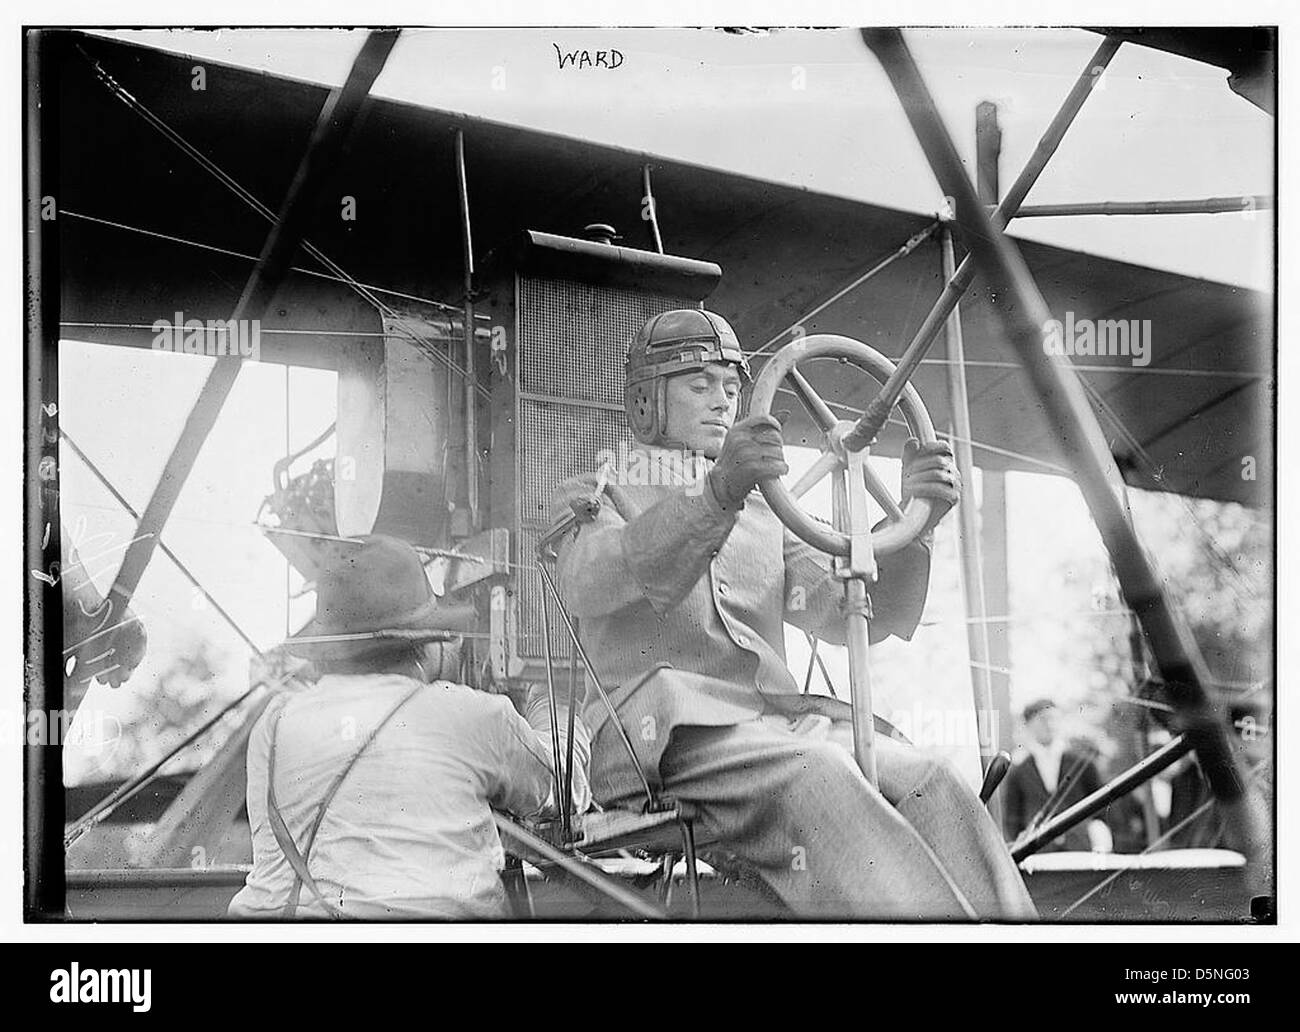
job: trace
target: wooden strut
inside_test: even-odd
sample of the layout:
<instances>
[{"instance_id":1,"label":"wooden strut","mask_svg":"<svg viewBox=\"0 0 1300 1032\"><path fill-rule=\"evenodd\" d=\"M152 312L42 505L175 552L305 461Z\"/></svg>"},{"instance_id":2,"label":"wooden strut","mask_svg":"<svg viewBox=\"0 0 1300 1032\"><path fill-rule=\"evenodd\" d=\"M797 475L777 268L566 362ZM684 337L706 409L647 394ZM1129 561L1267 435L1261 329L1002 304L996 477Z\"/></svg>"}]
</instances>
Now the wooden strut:
<instances>
[{"instance_id":1,"label":"wooden strut","mask_svg":"<svg viewBox=\"0 0 1300 1032\"><path fill-rule=\"evenodd\" d=\"M395 30L371 31L360 51L343 86L330 94L320 112L311 140L295 174L278 217L229 321L258 319L268 307L302 241L315 200L336 163L352 127L356 124L372 85L382 71L399 33ZM154 552L160 534L239 374L243 359L233 356L217 360L190 412L137 527L136 540L129 546L107 597L119 612L127 607Z\"/></svg>"},{"instance_id":2,"label":"wooden strut","mask_svg":"<svg viewBox=\"0 0 1300 1032\"><path fill-rule=\"evenodd\" d=\"M1245 195L1187 200L1118 201L1031 205L1022 207L1016 216L1020 218L1074 216L1098 216L1247 213L1259 210L1271 210L1274 206L1274 198L1267 195Z\"/></svg>"},{"instance_id":3,"label":"wooden strut","mask_svg":"<svg viewBox=\"0 0 1300 1032\"><path fill-rule=\"evenodd\" d=\"M862 36L886 72L943 191L953 199L957 221L972 258L1008 304L998 307L1005 329L1038 396L1061 435L1061 444L1113 562L1126 603L1139 617L1189 743L1194 747L1236 846L1252 861L1260 860L1267 848L1267 822L1252 798L1231 751L1225 728L1205 686L1212 680L1185 620L1171 603L1155 567L1133 531L1116 488L1121 476L1076 372L1043 348L1042 329L1051 315L1021 255L980 202L913 57L898 30L863 30Z\"/></svg>"},{"instance_id":4,"label":"wooden strut","mask_svg":"<svg viewBox=\"0 0 1300 1032\"><path fill-rule=\"evenodd\" d=\"M473 298L475 269L463 130L458 130L455 137L455 156L464 262L464 399L466 482L466 498L469 511L470 531L477 531L480 527L479 498L479 467L476 389L478 385L475 367L474 303Z\"/></svg>"},{"instance_id":5,"label":"wooden strut","mask_svg":"<svg viewBox=\"0 0 1300 1032\"><path fill-rule=\"evenodd\" d=\"M854 429L845 439L846 448L855 450L871 443L885 424L903 391L962 296L974 281L978 267L968 254L946 285L939 298L896 364L896 370L876 397L869 404ZM1015 216L1030 190L1056 152L1069 128L1121 44L1119 40L1107 36L1092 55L1041 138L1033 154L991 217L991 223L1002 229Z\"/></svg>"},{"instance_id":6,"label":"wooden strut","mask_svg":"<svg viewBox=\"0 0 1300 1032\"><path fill-rule=\"evenodd\" d=\"M25 251L24 270L26 286L25 401L29 414L24 443L24 511L29 514L24 527L24 620L28 662L24 679L24 714L46 717L64 711L64 652L63 589L59 574L62 562L59 454L59 333L61 301L60 233L57 220L41 218L46 198L58 202L60 79L63 33L31 29L23 35L26 94L24 109ZM30 920L58 920L64 915L66 901L65 857L61 841L66 809L61 746L28 736L23 751L24 783L24 914Z\"/></svg>"},{"instance_id":7,"label":"wooden strut","mask_svg":"<svg viewBox=\"0 0 1300 1032\"><path fill-rule=\"evenodd\" d=\"M965 494L958 508L958 539L961 562L961 582L968 621L966 627L981 769L986 774L999 750L996 731L996 709L994 701L988 630L986 621L987 611L979 521L974 492L974 471L969 396L965 373L964 345L959 305L954 305L946 327L948 385L954 456ZM950 281L955 274L955 258L951 228L945 225L940 238L944 279Z\"/></svg>"}]
</instances>

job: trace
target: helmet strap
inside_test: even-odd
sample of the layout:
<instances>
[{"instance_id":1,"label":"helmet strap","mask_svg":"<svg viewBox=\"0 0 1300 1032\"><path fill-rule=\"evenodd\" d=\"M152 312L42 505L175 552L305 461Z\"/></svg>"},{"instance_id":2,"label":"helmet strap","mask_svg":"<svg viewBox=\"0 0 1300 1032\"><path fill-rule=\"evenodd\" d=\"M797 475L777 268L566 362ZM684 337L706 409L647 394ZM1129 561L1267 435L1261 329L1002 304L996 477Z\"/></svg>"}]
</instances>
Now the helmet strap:
<instances>
[{"instance_id":1,"label":"helmet strap","mask_svg":"<svg viewBox=\"0 0 1300 1032\"><path fill-rule=\"evenodd\" d=\"M655 439L653 443L657 446L665 448L676 449L684 453L688 450L685 442L668 439L668 415L667 388L668 376L659 376L657 380L655 391L656 395L656 422L654 435Z\"/></svg>"}]
</instances>

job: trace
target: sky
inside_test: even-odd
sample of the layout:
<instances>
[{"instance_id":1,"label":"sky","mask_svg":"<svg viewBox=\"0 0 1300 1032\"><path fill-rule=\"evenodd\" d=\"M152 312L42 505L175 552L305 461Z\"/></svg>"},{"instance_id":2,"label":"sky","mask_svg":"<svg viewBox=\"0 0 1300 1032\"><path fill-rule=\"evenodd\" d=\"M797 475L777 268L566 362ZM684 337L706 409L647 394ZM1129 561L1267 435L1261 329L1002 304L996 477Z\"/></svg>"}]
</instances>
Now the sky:
<instances>
[{"instance_id":1,"label":"sky","mask_svg":"<svg viewBox=\"0 0 1300 1032\"><path fill-rule=\"evenodd\" d=\"M932 214L943 199L882 71L855 31L795 29L737 35L713 29L405 29L373 91L380 96L607 143L897 208ZM1225 70L1127 43L1117 54L1026 203L1175 199L1274 193L1274 119L1228 89ZM974 159L974 107L984 99L997 102L1003 135L1002 186L1007 189L1101 40L1095 33L1073 29L909 29L905 35L963 158ZM1026 220L1012 227L1016 236L1252 288L1271 289L1273 267L1270 217L1249 213L1218 215L1055 218ZM340 30L223 30L210 32L146 30L111 35L205 58L336 86L343 81L361 41L360 32ZM617 50L624 56L618 69L559 67L558 52Z\"/></svg>"},{"instance_id":2,"label":"sky","mask_svg":"<svg viewBox=\"0 0 1300 1032\"><path fill-rule=\"evenodd\" d=\"M854 32L796 31L736 36L713 30L410 30L400 39L375 94L591 139L910 210L932 213L942 200L886 81ZM1126 44L1028 201L1171 199L1272 192L1272 120L1224 86L1222 71ZM271 463L316 436L334 417L334 374L297 368L290 373L288 413L284 368L248 363L184 491L163 537L261 647L273 645L310 613L310 597L286 606L286 563L252 525L261 499L271 491ZM138 509L144 507L211 360L67 341L61 358L62 425ZM1004 145L1003 185L1009 184L1099 39L1078 30L925 30L907 34L963 154L973 154L973 107L986 98L999 103ZM1014 228L1019 236L1260 289L1272 283L1271 219L1219 216L1031 220ZM85 706L125 718L133 711L132 687L147 684L200 633L209 633L223 654L220 698L231 698L247 685L247 650L168 560L156 556L135 599L152 646L136 678L121 692L95 687ZM330 84L341 82L361 41L355 32L120 33L178 51ZM1014 577L1030 577L1062 556L1096 554L1101 546L1075 486L1058 478L1014 473L1009 479ZM951 519L939 545L935 592L915 648L930 656L924 688L933 705L971 712ZM106 589L133 524L80 461L66 452L62 466L65 525L101 552L91 571ZM553 46L619 50L620 69L559 70ZM882 711L907 712L919 686L885 678L880 685ZM1045 655L1016 657L1019 678L1035 687L1060 680ZM974 780L978 770L973 741L941 743ZM69 755L68 781L92 779L102 757ZM807 646L791 638L791 665L801 676ZM877 652L886 671L898 646L891 642ZM880 460L886 482L897 483L897 463ZM662 227L671 251L673 226Z\"/></svg>"}]
</instances>

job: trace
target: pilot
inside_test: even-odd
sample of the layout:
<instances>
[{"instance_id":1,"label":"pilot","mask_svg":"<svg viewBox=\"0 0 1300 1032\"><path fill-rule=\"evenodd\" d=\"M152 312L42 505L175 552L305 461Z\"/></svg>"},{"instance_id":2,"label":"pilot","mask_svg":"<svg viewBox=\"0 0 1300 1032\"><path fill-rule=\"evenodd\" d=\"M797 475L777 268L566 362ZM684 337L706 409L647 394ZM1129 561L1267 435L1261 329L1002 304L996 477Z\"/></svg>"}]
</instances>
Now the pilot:
<instances>
[{"instance_id":1,"label":"pilot","mask_svg":"<svg viewBox=\"0 0 1300 1032\"><path fill-rule=\"evenodd\" d=\"M554 780L546 738L517 713L508 699L440 678L444 640L474 614L438 606L416 550L399 539L375 534L341 546L329 556L318 579L316 619L282 648L311 662L323 675L310 687L274 698L253 730L249 741L247 805L253 844L253 867L228 910L236 918L492 919L510 916L500 875L505 859L491 811L494 807L524 817L547 815L554 809ZM575 731L575 772L587 763L588 742L582 729ZM589 795L585 779L574 774L575 808L584 809Z\"/></svg>"},{"instance_id":2,"label":"pilot","mask_svg":"<svg viewBox=\"0 0 1300 1032\"><path fill-rule=\"evenodd\" d=\"M736 419L748 366L735 333L725 320L709 311L667 311L649 320L630 344L626 367L626 409L637 443L622 468L580 476L559 485L552 506L557 525L585 496L600 496L595 516L558 541L556 574L560 595L580 623L583 642L649 777L659 793L695 810L697 835L724 845L747 862L796 915L810 917L953 920L1034 918L1034 907L994 822L951 764L878 734L879 790L865 779L851 756L851 709L839 700L801 694L785 663L783 626L786 620L830 642L843 644L842 587L825 556L786 531L755 485L786 473L780 425L770 415ZM958 477L946 442L920 448L914 440L904 450L902 494L931 499L934 511L922 540L881 560L878 582L872 586L872 641L891 634L908 639L918 623L928 584L930 532L959 496ZM589 697L584 714L592 736L591 784L598 802L637 807L639 779L600 700Z\"/></svg>"}]
</instances>

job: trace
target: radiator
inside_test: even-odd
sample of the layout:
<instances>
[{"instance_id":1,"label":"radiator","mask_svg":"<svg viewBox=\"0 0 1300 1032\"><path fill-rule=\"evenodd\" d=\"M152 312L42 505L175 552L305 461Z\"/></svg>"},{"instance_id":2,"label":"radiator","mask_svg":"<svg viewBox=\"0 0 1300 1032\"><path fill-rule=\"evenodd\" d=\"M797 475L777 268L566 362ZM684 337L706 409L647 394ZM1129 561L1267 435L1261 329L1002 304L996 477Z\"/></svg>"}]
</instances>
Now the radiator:
<instances>
[{"instance_id":1,"label":"radiator","mask_svg":"<svg viewBox=\"0 0 1300 1032\"><path fill-rule=\"evenodd\" d=\"M623 369L627 345L646 320L662 311L696 305L685 299L558 279L524 276L517 278L516 311L517 324L515 445L517 498L515 530L518 563L533 565L537 540L549 524L551 499L557 484L573 475L597 470L597 453L632 440L623 409ZM520 659L543 658L542 584L536 573L521 571L517 583L516 652ZM553 655L568 659L569 638L554 607L551 614Z\"/></svg>"}]
</instances>

